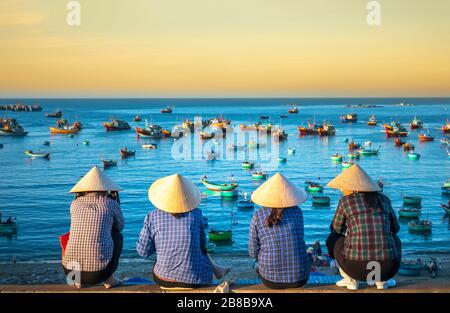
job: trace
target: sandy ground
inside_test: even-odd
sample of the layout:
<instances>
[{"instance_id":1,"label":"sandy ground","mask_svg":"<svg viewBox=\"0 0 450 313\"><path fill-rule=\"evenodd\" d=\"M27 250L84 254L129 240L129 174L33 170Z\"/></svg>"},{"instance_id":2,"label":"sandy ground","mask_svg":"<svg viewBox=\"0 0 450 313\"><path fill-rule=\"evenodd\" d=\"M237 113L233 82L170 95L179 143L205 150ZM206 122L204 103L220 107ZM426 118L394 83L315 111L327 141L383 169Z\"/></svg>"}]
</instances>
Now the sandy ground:
<instances>
[{"instance_id":1,"label":"sandy ground","mask_svg":"<svg viewBox=\"0 0 450 313\"><path fill-rule=\"evenodd\" d=\"M44 263L18 263L0 264L0 291L6 291L28 286L50 285L64 286L65 281L65 277L59 262L56 259L54 262ZM403 258L409 260L420 258L426 263L432 257L437 257L440 267L437 278L431 278L429 273L424 269L419 277L407 277L398 275L396 279L400 287L399 290L407 291L409 289L417 291L438 292L450 292L450 251L449 254L429 255L416 255ZM230 266L234 269L229 275L232 277L240 279L256 279L257 275L253 270L254 261L247 256L243 255L212 255L218 264ZM137 277L151 279L151 272L152 260L133 259L129 260L122 260L116 273L116 276L124 280ZM317 268L316 270L328 275L336 275L336 272L327 267L325 268ZM323 292L340 291L333 286L328 286L324 289L323 287L319 288ZM255 285L252 289L261 292ZM244 287L241 291L249 291ZM315 290L313 287L310 291L317 290L317 286Z\"/></svg>"}]
</instances>

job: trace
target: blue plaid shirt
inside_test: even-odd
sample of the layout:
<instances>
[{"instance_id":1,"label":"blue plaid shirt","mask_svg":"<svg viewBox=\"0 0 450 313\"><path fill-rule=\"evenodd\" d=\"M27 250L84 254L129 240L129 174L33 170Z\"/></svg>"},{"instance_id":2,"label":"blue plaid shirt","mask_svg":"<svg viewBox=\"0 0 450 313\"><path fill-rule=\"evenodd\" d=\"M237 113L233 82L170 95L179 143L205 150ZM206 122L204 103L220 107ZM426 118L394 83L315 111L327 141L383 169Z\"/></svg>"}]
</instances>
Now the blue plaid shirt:
<instances>
[{"instance_id":1,"label":"blue plaid shirt","mask_svg":"<svg viewBox=\"0 0 450 313\"><path fill-rule=\"evenodd\" d=\"M183 214L177 219L173 215L157 209L147 215L137 243L137 252L144 257L148 257L156 252L156 263L154 267L154 273L160 278L164 280L180 282L192 284L212 284L212 270L210 262L207 256L202 250L206 252L206 237L202 212L199 208Z\"/></svg>"},{"instance_id":2,"label":"blue plaid shirt","mask_svg":"<svg viewBox=\"0 0 450 313\"><path fill-rule=\"evenodd\" d=\"M258 261L258 268L259 274L265 279L277 283L293 283L308 279L310 270L310 262L307 255L307 251L304 239L304 233L303 214L301 209L297 207L283 209L282 219L280 223L269 228L267 225L267 219L272 209L263 207L255 213L252 219L250 227L249 246L249 254Z\"/></svg>"}]
</instances>

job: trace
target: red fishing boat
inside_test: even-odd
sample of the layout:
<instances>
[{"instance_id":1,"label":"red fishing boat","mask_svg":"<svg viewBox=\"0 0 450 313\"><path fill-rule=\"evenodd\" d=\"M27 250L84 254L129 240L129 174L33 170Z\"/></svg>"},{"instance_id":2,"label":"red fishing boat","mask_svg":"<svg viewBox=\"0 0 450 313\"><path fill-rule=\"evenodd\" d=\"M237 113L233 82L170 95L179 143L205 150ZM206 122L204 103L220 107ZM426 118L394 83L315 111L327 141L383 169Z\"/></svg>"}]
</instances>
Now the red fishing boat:
<instances>
[{"instance_id":1,"label":"red fishing boat","mask_svg":"<svg viewBox=\"0 0 450 313\"><path fill-rule=\"evenodd\" d=\"M394 140L394 144L396 147L400 147L404 145L406 143L399 138L397 138Z\"/></svg>"},{"instance_id":2,"label":"red fishing boat","mask_svg":"<svg viewBox=\"0 0 450 313\"><path fill-rule=\"evenodd\" d=\"M105 127L106 131L116 131L127 130L131 129L130 125L125 121L117 120L113 120L110 122L104 122L103 125Z\"/></svg>"},{"instance_id":3,"label":"red fishing boat","mask_svg":"<svg viewBox=\"0 0 450 313\"><path fill-rule=\"evenodd\" d=\"M119 150L122 158L126 158L132 156L136 155L135 154L135 150L128 150L128 149L126 146L125 148L121 149L123 148L119 149Z\"/></svg>"},{"instance_id":4,"label":"red fishing boat","mask_svg":"<svg viewBox=\"0 0 450 313\"><path fill-rule=\"evenodd\" d=\"M406 151L414 151L415 147L411 142L406 142L408 143L404 143L403 146L403 150Z\"/></svg>"},{"instance_id":5,"label":"red fishing boat","mask_svg":"<svg viewBox=\"0 0 450 313\"><path fill-rule=\"evenodd\" d=\"M420 143L421 142L429 142L434 141L434 137L429 134L426 134L422 133L418 135Z\"/></svg>"},{"instance_id":6,"label":"red fishing boat","mask_svg":"<svg viewBox=\"0 0 450 313\"><path fill-rule=\"evenodd\" d=\"M117 161L113 160L102 160L103 166L105 168L107 168L117 166Z\"/></svg>"},{"instance_id":7,"label":"red fishing boat","mask_svg":"<svg viewBox=\"0 0 450 313\"><path fill-rule=\"evenodd\" d=\"M318 127L316 123L311 123L308 119L308 126L306 127L302 126L298 126L298 130L301 136L302 135L313 135L318 134Z\"/></svg>"},{"instance_id":8,"label":"red fishing boat","mask_svg":"<svg viewBox=\"0 0 450 313\"><path fill-rule=\"evenodd\" d=\"M335 129L335 128L332 124L325 122L323 122L323 124L317 128L317 132L320 137L327 136L334 136L336 132Z\"/></svg>"},{"instance_id":9,"label":"red fishing boat","mask_svg":"<svg viewBox=\"0 0 450 313\"><path fill-rule=\"evenodd\" d=\"M441 127L441 129L443 134L450 134L450 122L447 118L446 123L446 124Z\"/></svg>"}]
</instances>

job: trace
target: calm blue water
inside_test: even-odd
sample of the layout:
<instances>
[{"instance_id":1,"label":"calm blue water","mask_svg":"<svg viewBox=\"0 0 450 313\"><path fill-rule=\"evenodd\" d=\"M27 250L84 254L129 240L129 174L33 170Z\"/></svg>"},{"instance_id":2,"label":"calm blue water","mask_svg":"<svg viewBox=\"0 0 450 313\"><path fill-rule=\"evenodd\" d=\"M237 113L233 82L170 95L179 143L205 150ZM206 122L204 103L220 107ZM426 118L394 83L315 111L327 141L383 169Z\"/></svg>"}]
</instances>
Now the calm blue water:
<instances>
[{"instance_id":1,"label":"calm blue water","mask_svg":"<svg viewBox=\"0 0 450 313\"><path fill-rule=\"evenodd\" d=\"M130 121L136 114L140 114L165 128L169 128L180 123L182 118L192 118L196 115L211 117L222 114L236 125L257 121L260 115L270 115L276 123L280 114L287 114L287 104L294 102L301 105L300 113L283 120L283 126L289 134L289 140L281 146L281 154L287 155L287 148L296 147L297 154L288 157L288 162L277 169L301 186L307 180L320 178L325 183L341 171L340 166L330 162L330 155L336 152L347 153L344 138L353 138L360 143L369 140L382 149L379 156L362 158L359 162L373 177L382 176L387 185L385 191L392 199L396 210L402 206L402 193L423 196L423 212L433 223L432 235L426 236L408 234L406 223L402 224L401 237L407 252L448 251L450 244L449 222L439 205L443 200L440 187L450 175L450 161L439 141L442 136L438 129L449 117L450 99L441 99L206 99L150 100L146 99L94 100L90 99L76 100L24 100L25 104L40 103L44 108L44 112L1 112L0 114L16 118L30 133L26 138L0 138L5 147L0 150L0 211L5 215L17 216L19 227L17 235L0 238L0 260L10 260L13 255L20 261L57 259L60 255L58 236L69 229L69 206L73 196L66 192L94 165L100 165L100 157L119 159L119 147L126 145L137 150L136 157L119 162L119 167L108 170L108 174L125 189L121 196L123 211L126 219L124 257L137 257L134 247L146 213L153 208L147 199L147 190L154 180L163 176L179 172L197 182L204 192L199 180L205 173L214 180L225 180L231 173L239 183L241 191L253 191L259 184L251 181L250 173L241 169L241 160L207 162L203 161L178 161L171 158L172 139L161 141L157 150L143 151L133 131L106 133L101 124L111 116L129 121L132 128L137 124ZM217 246L217 253L245 253L247 248L248 227L253 211L239 211L234 203L214 196L203 200L201 206L212 228L229 228L231 212L235 212L238 222L234 227L233 243ZM417 132L410 133L409 139L416 143L417 151L423 155L419 161L410 161L405 153L384 137L380 126L369 128L365 122L373 112L379 120L386 121L397 118L403 123L408 123L416 112L436 138L436 142L418 144ZM330 208L313 208L310 200L302 205L305 218L305 233L307 241L325 240L339 195L336 191L325 190L333 198ZM48 127L55 124L56 119L46 119L43 113L52 111L59 107L71 122L77 117L85 127L74 139L63 136L50 136ZM337 126L337 136L328 138L299 137L296 127L315 117L318 122L326 118ZM385 106L381 108L355 109L361 120L356 124L339 124L339 116L351 112L345 105L366 103L388 105L400 102L415 103L414 107ZM51 160L30 159L23 154L24 149L40 149L51 151ZM172 115L161 115L158 110L168 105L175 107ZM41 146L44 139L51 142L50 147ZM2 99L0 103L15 103L15 100ZM90 146L82 146L82 140L90 140Z\"/></svg>"}]
</instances>

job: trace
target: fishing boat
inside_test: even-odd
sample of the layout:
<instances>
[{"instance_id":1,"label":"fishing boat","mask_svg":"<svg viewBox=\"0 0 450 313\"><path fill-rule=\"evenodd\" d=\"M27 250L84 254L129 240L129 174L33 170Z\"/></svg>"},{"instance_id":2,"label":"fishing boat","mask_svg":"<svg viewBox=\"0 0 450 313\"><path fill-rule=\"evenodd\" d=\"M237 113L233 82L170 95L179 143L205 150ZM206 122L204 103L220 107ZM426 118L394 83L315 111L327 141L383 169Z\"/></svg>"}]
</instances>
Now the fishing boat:
<instances>
[{"instance_id":1,"label":"fishing boat","mask_svg":"<svg viewBox=\"0 0 450 313\"><path fill-rule=\"evenodd\" d=\"M361 156L357 153L351 152L353 153L348 153L347 155L349 159L359 159L360 157Z\"/></svg>"},{"instance_id":2,"label":"fishing boat","mask_svg":"<svg viewBox=\"0 0 450 313\"><path fill-rule=\"evenodd\" d=\"M431 232L432 228L432 222L427 220L419 220L417 221L412 221L408 223L408 229L410 232L419 233L427 233Z\"/></svg>"},{"instance_id":3,"label":"fishing boat","mask_svg":"<svg viewBox=\"0 0 450 313\"><path fill-rule=\"evenodd\" d=\"M117 161L113 160L106 160L102 159L103 168L106 168L113 167L117 166Z\"/></svg>"},{"instance_id":4,"label":"fishing boat","mask_svg":"<svg viewBox=\"0 0 450 313\"><path fill-rule=\"evenodd\" d=\"M244 199L246 198L239 200L237 204L239 209L252 209L254 208L254 204L251 199Z\"/></svg>"},{"instance_id":5,"label":"fishing boat","mask_svg":"<svg viewBox=\"0 0 450 313\"><path fill-rule=\"evenodd\" d=\"M265 115L261 115L260 117L259 115L259 119L263 120L267 120L271 117Z\"/></svg>"},{"instance_id":6,"label":"fishing boat","mask_svg":"<svg viewBox=\"0 0 450 313\"><path fill-rule=\"evenodd\" d=\"M164 114L169 114L173 112L172 108L168 106L168 107L165 108L161 110L161 113Z\"/></svg>"},{"instance_id":7,"label":"fishing boat","mask_svg":"<svg viewBox=\"0 0 450 313\"><path fill-rule=\"evenodd\" d=\"M29 133L28 132L24 130L22 126L20 126L16 119L10 118L0 118L0 136L6 136L21 137L25 136Z\"/></svg>"},{"instance_id":8,"label":"fishing boat","mask_svg":"<svg viewBox=\"0 0 450 313\"><path fill-rule=\"evenodd\" d=\"M252 169L254 168L254 164L253 162L245 161L243 162L242 163L242 168L245 169Z\"/></svg>"},{"instance_id":9,"label":"fishing boat","mask_svg":"<svg viewBox=\"0 0 450 313\"><path fill-rule=\"evenodd\" d=\"M286 163L287 162L287 158L283 157L279 157L278 159L279 163Z\"/></svg>"},{"instance_id":10,"label":"fishing boat","mask_svg":"<svg viewBox=\"0 0 450 313\"><path fill-rule=\"evenodd\" d=\"M421 142L429 142L434 141L434 137L429 134L422 133L418 135L420 143Z\"/></svg>"},{"instance_id":11,"label":"fishing boat","mask_svg":"<svg viewBox=\"0 0 450 313\"><path fill-rule=\"evenodd\" d=\"M414 152L410 152L409 154L408 152L408 158L411 160L417 160L422 156L419 154Z\"/></svg>"},{"instance_id":12,"label":"fishing boat","mask_svg":"<svg viewBox=\"0 0 450 313\"><path fill-rule=\"evenodd\" d=\"M355 113L351 113L340 117L342 123L352 123L357 122L358 118L357 114Z\"/></svg>"},{"instance_id":13,"label":"fishing boat","mask_svg":"<svg viewBox=\"0 0 450 313\"><path fill-rule=\"evenodd\" d=\"M342 168L349 168L355 164L352 162L342 162L341 164Z\"/></svg>"},{"instance_id":14,"label":"fishing boat","mask_svg":"<svg viewBox=\"0 0 450 313\"><path fill-rule=\"evenodd\" d=\"M399 210L399 216L402 218L416 218L420 217L421 213L421 210L417 208L403 208Z\"/></svg>"},{"instance_id":15,"label":"fishing boat","mask_svg":"<svg viewBox=\"0 0 450 313\"><path fill-rule=\"evenodd\" d=\"M83 127L81 122L80 121L76 121L72 124L71 128L81 130L82 128Z\"/></svg>"},{"instance_id":16,"label":"fishing boat","mask_svg":"<svg viewBox=\"0 0 450 313\"><path fill-rule=\"evenodd\" d=\"M361 148L361 146L362 145L358 144L352 140L352 141L348 143L348 150L351 151L357 150Z\"/></svg>"},{"instance_id":17,"label":"fishing boat","mask_svg":"<svg viewBox=\"0 0 450 313\"><path fill-rule=\"evenodd\" d=\"M312 199L312 203L315 205L321 205L325 206L326 205L330 205L331 199L330 197L326 196L313 196Z\"/></svg>"},{"instance_id":18,"label":"fishing boat","mask_svg":"<svg viewBox=\"0 0 450 313\"><path fill-rule=\"evenodd\" d=\"M252 173L252 179L255 180L263 180L267 178L267 174L265 172L259 171L255 171L253 172Z\"/></svg>"},{"instance_id":19,"label":"fishing boat","mask_svg":"<svg viewBox=\"0 0 450 313\"><path fill-rule=\"evenodd\" d=\"M238 192L235 188L234 190L230 190L220 191L220 196L224 198L234 198L238 196Z\"/></svg>"},{"instance_id":20,"label":"fishing boat","mask_svg":"<svg viewBox=\"0 0 450 313\"><path fill-rule=\"evenodd\" d=\"M61 118L63 114L58 108L55 112L47 113L44 115L48 118Z\"/></svg>"},{"instance_id":21,"label":"fishing boat","mask_svg":"<svg viewBox=\"0 0 450 313\"><path fill-rule=\"evenodd\" d=\"M413 143L412 145L412 142L406 142L408 143L404 143L403 146L403 151L414 151L415 147Z\"/></svg>"},{"instance_id":22,"label":"fishing boat","mask_svg":"<svg viewBox=\"0 0 450 313\"><path fill-rule=\"evenodd\" d=\"M162 134L164 138L168 138L172 137L172 132L168 130L164 129L162 129Z\"/></svg>"},{"instance_id":23,"label":"fishing boat","mask_svg":"<svg viewBox=\"0 0 450 313\"><path fill-rule=\"evenodd\" d=\"M450 179L448 179L445 183L444 181L443 187L446 188L450 188Z\"/></svg>"},{"instance_id":24,"label":"fishing boat","mask_svg":"<svg viewBox=\"0 0 450 313\"><path fill-rule=\"evenodd\" d=\"M209 190L218 192L223 191L231 191L237 188L239 184L235 183L224 183L222 184L208 181L206 177L202 177L201 181L205 187Z\"/></svg>"},{"instance_id":25,"label":"fishing boat","mask_svg":"<svg viewBox=\"0 0 450 313\"><path fill-rule=\"evenodd\" d=\"M318 134L318 125L314 122L315 123L311 123L308 119L307 123L307 127L302 126L298 126L297 128L301 136L308 135L314 135Z\"/></svg>"},{"instance_id":26,"label":"fishing boat","mask_svg":"<svg viewBox=\"0 0 450 313\"><path fill-rule=\"evenodd\" d=\"M203 140L207 140L211 139L215 137L215 133L214 132L210 133L202 131L201 133L200 131L200 138Z\"/></svg>"},{"instance_id":27,"label":"fishing boat","mask_svg":"<svg viewBox=\"0 0 450 313\"><path fill-rule=\"evenodd\" d=\"M441 130L443 134L450 134L450 122L447 118L446 123L446 124L441 127Z\"/></svg>"},{"instance_id":28,"label":"fishing boat","mask_svg":"<svg viewBox=\"0 0 450 313\"><path fill-rule=\"evenodd\" d=\"M139 115L136 115L133 119L134 122L140 122L142 119L143 118Z\"/></svg>"},{"instance_id":29,"label":"fishing boat","mask_svg":"<svg viewBox=\"0 0 450 313\"><path fill-rule=\"evenodd\" d=\"M338 153L335 154L331 156L331 160L334 162L342 162L343 158L343 156Z\"/></svg>"},{"instance_id":30,"label":"fishing boat","mask_svg":"<svg viewBox=\"0 0 450 313\"><path fill-rule=\"evenodd\" d=\"M103 126L105 127L106 131L118 131L127 130L131 129L130 125L125 121L119 120L113 120L110 122L103 122Z\"/></svg>"},{"instance_id":31,"label":"fishing boat","mask_svg":"<svg viewBox=\"0 0 450 313\"><path fill-rule=\"evenodd\" d=\"M223 230L225 231L217 230L210 230L208 233L208 239L211 241L230 241L232 238L232 231L230 230Z\"/></svg>"},{"instance_id":32,"label":"fishing boat","mask_svg":"<svg viewBox=\"0 0 450 313\"><path fill-rule=\"evenodd\" d=\"M128 150L128 148L123 148L119 149L119 150L122 158L127 158L131 156L134 156L135 154L135 150Z\"/></svg>"},{"instance_id":33,"label":"fishing boat","mask_svg":"<svg viewBox=\"0 0 450 313\"><path fill-rule=\"evenodd\" d=\"M283 141L287 139L288 138L288 134L284 131L286 130L280 128L271 133L273 137L278 139L279 141Z\"/></svg>"},{"instance_id":34,"label":"fishing boat","mask_svg":"<svg viewBox=\"0 0 450 313\"><path fill-rule=\"evenodd\" d=\"M412 130L419 129L423 128L423 122L419 119L418 119L416 114L415 114L413 119L414 120L410 121L410 129Z\"/></svg>"},{"instance_id":35,"label":"fishing boat","mask_svg":"<svg viewBox=\"0 0 450 313\"><path fill-rule=\"evenodd\" d=\"M396 138L394 141L394 146L398 147L402 147L406 142L402 141L402 139L400 138Z\"/></svg>"},{"instance_id":36,"label":"fishing boat","mask_svg":"<svg viewBox=\"0 0 450 313\"><path fill-rule=\"evenodd\" d=\"M291 105L291 108L289 108L288 113L291 114L297 114L299 111L297 106L295 105Z\"/></svg>"},{"instance_id":37,"label":"fishing boat","mask_svg":"<svg viewBox=\"0 0 450 313\"><path fill-rule=\"evenodd\" d=\"M296 149L294 148L289 148L288 151L289 156L290 155L294 155L296 151Z\"/></svg>"},{"instance_id":38,"label":"fishing boat","mask_svg":"<svg viewBox=\"0 0 450 313\"><path fill-rule=\"evenodd\" d=\"M145 128L136 127L135 130L139 138L140 137L155 139L161 139L163 136L162 128L158 125L154 124L149 124L147 120L145 122Z\"/></svg>"},{"instance_id":39,"label":"fishing boat","mask_svg":"<svg viewBox=\"0 0 450 313\"><path fill-rule=\"evenodd\" d=\"M148 144L144 144L143 143L142 148L147 149L155 149L157 148L157 144L150 143Z\"/></svg>"},{"instance_id":40,"label":"fishing boat","mask_svg":"<svg viewBox=\"0 0 450 313\"><path fill-rule=\"evenodd\" d=\"M0 217L0 235L8 235L15 234L17 231L17 225L16 218L12 217L9 217L5 219L1 219Z\"/></svg>"},{"instance_id":41,"label":"fishing boat","mask_svg":"<svg viewBox=\"0 0 450 313\"><path fill-rule=\"evenodd\" d=\"M395 127L391 129L385 129L385 133L387 138L403 137L407 137L409 133L403 126L398 126L400 127Z\"/></svg>"},{"instance_id":42,"label":"fishing boat","mask_svg":"<svg viewBox=\"0 0 450 313\"><path fill-rule=\"evenodd\" d=\"M419 276L423 268L423 264L419 261L420 262L415 261L414 263L410 262L407 263L402 261L399 270L399 274L403 276L409 276L413 277L415 276Z\"/></svg>"},{"instance_id":43,"label":"fishing boat","mask_svg":"<svg viewBox=\"0 0 450 313\"><path fill-rule=\"evenodd\" d=\"M306 181L305 183L305 187L308 192L316 193L320 193L322 192L324 187L319 183L311 181Z\"/></svg>"},{"instance_id":44,"label":"fishing boat","mask_svg":"<svg viewBox=\"0 0 450 313\"><path fill-rule=\"evenodd\" d=\"M50 153L48 152L43 152L37 151L39 152L34 152L31 150L26 150L24 153L29 156L33 158L47 158L47 160L50 156Z\"/></svg>"},{"instance_id":45,"label":"fishing boat","mask_svg":"<svg viewBox=\"0 0 450 313\"><path fill-rule=\"evenodd\" d=\"M377 125L377 121L375 115L371 115L369 118L368 122L368 126L375 126Z\"/></svg>"},{"instance_id":46,"label":"fishing boat","mask_svg":"<svg viewBox=\"0 0 450 313\"><path fill-rule=\"evenodd\" d=\"M360 148L358 151L359 154L365 156L367 156L378 155L379 151L378 149L374 149Z\"/></svg>"},{"instance_id":47,"label":"fishing boat","mask_svg":"<svg viewBox=\"0 0 450 313\"><path fill-rule=\"evenodd\" d=\"M50 127L50 133L53 134L75 134L79 132L79 129L77 128L71 128L73 127L67 128L60 128Z\"/></svg>"},{"instance_id":48,"label":"fishing boat","mask_svg":"<svg viewBox=\"0 0 450 313\"><path fill-rule=\"evenodd\" d=\"M335 127L331 124L325 121L324 121L322 125L317 127L317 133L319 137L332 136L334 136L336 132Z\"/></svg>"},{"instance_id":49,"label":"fishing boat","mask_svg":"<svg viewBox=\"0 0 450 313\"><path fill-rule=\"evenodd\" d=\"M416 205L416 206L421 204L422 198L419 196L404 196L403 199L403 203L406 205Z\"/></svg>"}]
</instances>

